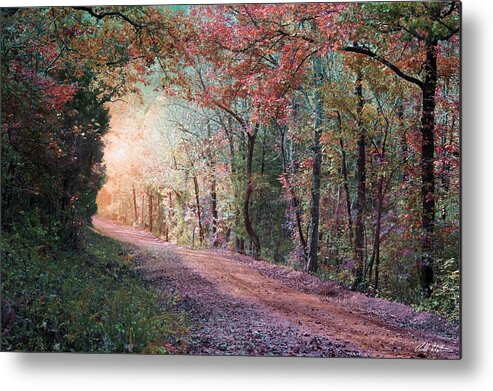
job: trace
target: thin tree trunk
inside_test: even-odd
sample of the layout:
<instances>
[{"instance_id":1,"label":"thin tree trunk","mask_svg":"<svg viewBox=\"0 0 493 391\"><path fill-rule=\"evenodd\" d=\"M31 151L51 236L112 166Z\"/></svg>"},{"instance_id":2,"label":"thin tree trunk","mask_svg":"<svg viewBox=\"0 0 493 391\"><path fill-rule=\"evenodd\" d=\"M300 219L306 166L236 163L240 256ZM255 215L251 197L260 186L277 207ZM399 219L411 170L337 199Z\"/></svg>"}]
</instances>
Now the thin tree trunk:
<instances>
[{"instance_id":1,"label":"thin tree trunk","mask_svg":"<svg viewBox=\"0 0 493 391\"><path fill-rule=\"evenodd\" d=\"M342 156L341 166L343 177L343 183L345 194L345 198L347 214L347 225L349 244L351 248L353 245L353 227L352 220L351 207L349 187L348 174L346 157L346 153L343 138L340 136L339 141L341 149L341 158ZM342 119L339 111L337 111L338 120L339 124L339 130L343 131L342 130Z\"/></svg>"},{"instance_id":2,"label":"thin tree trunk","mask_svg":"<svg viewBox=\"0 0 493 391\"><path fill-rule=\"evenodd\" d=\"M368 281L371 281L372 276L373 272L373 267L375 264L375 269L374 290L377 291L379 284L379 275L380 253L380 246L381 220L383 201L383 185L384 179L383 175L379 175L378 181L377 196L377 215L375 227L374 239L372 255L370 262L368 266Z\"/></svg>"},{"instance_id":3,"label":"thin tree trunk","mask_svg":"<svg viewBox=\"0 0 493 391\"><path fill-rule=\"evenodd\" d=\"M363 281L363 276L365 260L365 248L364 233L365 229L364 224L364 213L366 197L366 136L362 121L362 114L364 102L363 97L362 80L360 75L358 75L356 90L356 94L358 98L358 104L357 108L359 137L357 145L358 149L357 162L357 178L358 182L355 227L355 252L357 264L355 270L355 286L359 286Z\"/></svg>"},{"instance_id":4,"label":"thin tree trunk","mask_svg":"<svg viewBox=\"0 0 493 391\"><path fill-rule=\"evenodd\" d=\"M211 203L212 225L213 246L216 247L218 246L217 231L218 221L217 198L216 184L216 180L213 176L211 183L210 195L211 197Z\"/></svg>"},{"instance_id":5,"label":"thin tree trunk","mask_svg":"<svg viewBox=\"0 0 493 391\"><path fill-rule=\"evenodd\" d=\"M311 209L311 215L308 238L308 254L307 270L314 272L318 269L318 251L319 229L320 199L320 185L321 181L320 177L321 173L321 159L320 132L315 130L313 138L313 143L312 147L314 155L314 159L312 173Z\"/></svg>"},{"instance_id":6,"label":"thin tree trunk","mask_svg":"<svg viewBox=\"0 0 493 391\"><path fill-rule=\"evenodd\" d=\"M146 194L142 193L142 201L141 206L142 204L141 215L141 225L145 227L144 210L145 212L145 195Z\"/></svg>"},{"instance_id":7,"label":"thin tree trunk","mask_svg":"<svg viewBox=\"0 0 493 391\"><path fill-rule=\"evenodd\" d=\"M158 229L158 236L160 237L162 234L163 219L162 216L162 196L160 192L158 192L157 198L156 213L157 211L156 222Z\"/></svg>"},{"instance_id":8,"label":"thin tree trunk","mask_svg":"<svg viewBox=\"0 0 493 391\"><path fill-rule=\"evenodd\" d=\"M199 233L199 237L201 246L204 242L204 236L202 220L201 212L200 197L199 186L198 181L196 176L194 174L193 179L195 196L196 204L196 212L198 221Z\"/></svg>"},{"instance_id":9,"label":"thin tree trunk","mask_svg":"<svg viewBox=\"0 0 493 391\"><path fill-rule=\"evenodd\" d=\"M153 232L153 198L152 191L149 191L148 194L148 199L149 205L148 203L149 222L149 231L152 232Z\"/></svg>"},{"instance_id":10,"label":"thin tree trunk","mask_svg":"<svg viewBox=\"0 0 493 391\"><path fill-rule=\"evenodd\" d=\"M260 239L253 228L250 215L250 202L253 191L253 158L255 142L258 129L258 125L255 126L251 133L247 133L247 182L243 206L244 220L245 228L249 236L249 238L252 244L252 255L255 259L259 259L261 254Z\"/></svg>"},{"instance_id":11,"label":"thin tree trunk","mask_svg":"<svg viewBox=\"0 0 493 391\"><path fill-rule=\"evenodd\" d=\"M168 194L168 211L167 216L165 220L165 233L164 231L165 237L165 241L168 242L169 242L169 233L171 221L171 210L173 206L172 194L171 190Z\"/></svg>"},{"instance_id":12,"label":"thin tree trunk","mask_svg":"<svg viewBox=\"0 0 493 391\"><path fill-rule=\"evenodd\" d=\"M340 141L342 159L341 166L342 164L343 183L345 194L345 199L347 214L347 222L348 238L350 247L354 246L353 245L353 228L351 210L351 206L348 176L347 168L346 155L344 144L342 136L339 141Z\"/></svg>"},{"instance_id":13,"label":"thin tree trunk","mask_svg":"<svg viewBox=\"0 0 493 391\"><path fill-rule=\"evenodd\" d=\"M261 175L263 175L265 170L265 158L266 144L265 146L266 141L266 137L267 133L264 128L262 142L262 146L261 163L261 167L260 171Z\"/></svg>"},{"instance_id":14,"label":"thin tree trunk","mask_svg":"<svg viewBox=\"0 0 493 391\"><path fill-rule=\"evenodd\" d=\"M206 150L206 154L211 177L210 186L211 209L212 221L212 227L213 247L218 247L217 229L218 231L218 220L217 197L215 169L215 161L214 156L208 143L208 146ZM208 122L207 127L208 137L210 143L213 137L212 136L210 122ZM232 155L235 152L231 151ZM231 157L233 160L233 155Z\"/></svg>"},{"instance_id":15,"label":"thin tree trunk","mask_svg":"<svg viewBox=\"0 0 493 391\"><path fill-rule=\"evenodd\" d=\"M244 239L240 237L236 237L235 241L235 245L236 251L237 252L241 254L243 254L245 253L244 248Z\"/></svg>"},{"instance_id":16,"label":"thin tree trunk","mask_svg":"<svg viewBox=\"0 0 493 391\"><path fill-rule=\"evenodd\" d=\"M134 186L132 186L133 199L134 217L135 215L134 223L136 224L138 221L138 212L136 196L136 191Z\"/></svg>"},{"instance_id":17,"label":"thin tree trunk","mask_svg":"<svg viewBox=\"0 0 493 391\"><path fill-rule=\"evenodd\" d=\"M227 135L230 154L231 166L231 183L233 187L234 199L234 227L237 228L242 224L241 220L242 214L243 191L240 187L240 181L238 177L238 163L241 159L241 153L238 155L235 149L235 141L233 135L233 118L235 118L244 130L246 126L244 122L235 117L229 116L227 118L227 124L220 116L220 120L225 130ZM238 253L244 253L244 246L240 246L240 242L245 240L239 237L235 228L235 248Z\"/></svg>"},{"instance_id":18,"label":"thin tree trunk","mask_svg":"<svg viewBox=\"0 0 493 391\"><path fill-rule=\"evenodd\" d=\"M314 127L312 144L313 158L312 176L311 197L311 205L310 222L308 235L307 252L307 262L306 269L311 272L316 272L318 268L318 253L319 231L320 203L321 167L322 161L322 157L320 140L322 124L323 109L321 95L319 88L322 83L322 66L320 57L314 57L312 61L313 67L313 76L316 86L314 94Z\"/></svg>"},{"instance_id":19,"label":"thin tree trunk","mask_svg":"<svg viewBox=\"0 0 493 391\"><path fill-rule=\"evenodd\" d=\"M440 158L442 159L442 163L440 175L440 181L441 187L444 193L448 193L450 185L450 165L447 158L448 153L446 150L448 141L447 138L447 125L448 121L447 114L445 114L445 123L443 127L442 132L440 139ZM446 206L442 205L441 214L441 218L444 222L447 217L447 213ZM454 121L452 121L452 130L454 126ZM449 141L452 143L452 140Z\"/></svg>"},{"instance_id":20,"label":"thin tree trunk","mask_svg":"<svg viewBox=\"0 0 493 391\"><path fill-rule=\"evenodd\" d=\"M300 243L304 251L305 253L306 251L307 244L303 233L302 222L301 214L299 208L299 203L296 195L291 186L291 194L294 210L295 208L295 213L297 229L300 241Z\"/></svg>"}]
</instances>

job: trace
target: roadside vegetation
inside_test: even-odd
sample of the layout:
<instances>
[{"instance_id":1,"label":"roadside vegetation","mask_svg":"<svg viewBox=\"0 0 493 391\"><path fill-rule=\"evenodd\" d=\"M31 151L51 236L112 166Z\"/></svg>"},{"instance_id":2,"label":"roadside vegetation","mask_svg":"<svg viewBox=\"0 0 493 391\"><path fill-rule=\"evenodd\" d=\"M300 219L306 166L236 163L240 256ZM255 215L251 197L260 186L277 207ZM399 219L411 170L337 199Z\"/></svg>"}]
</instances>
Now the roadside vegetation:
<instances>
[{"instance_id":1,"label":"roadside vegetation","mask_svg":"<svg viewBox=\"0 0 493 391\"><path fill-rule=\"evenodd\" d=\"M104 237L88 229L83 231L84 238L78 249L66 248L60 243L47 236L45 231L36 224L32 224L19 231L10 232L2 234L2 346L2 350L55 352L142 353L166 354L183 352L185 348L185 338L187 331L187 323L183 315L173 310L174 304L173 297L162 297L141 278L132 263L133 254L115 241Z\"/></svg>"}]
</instances>

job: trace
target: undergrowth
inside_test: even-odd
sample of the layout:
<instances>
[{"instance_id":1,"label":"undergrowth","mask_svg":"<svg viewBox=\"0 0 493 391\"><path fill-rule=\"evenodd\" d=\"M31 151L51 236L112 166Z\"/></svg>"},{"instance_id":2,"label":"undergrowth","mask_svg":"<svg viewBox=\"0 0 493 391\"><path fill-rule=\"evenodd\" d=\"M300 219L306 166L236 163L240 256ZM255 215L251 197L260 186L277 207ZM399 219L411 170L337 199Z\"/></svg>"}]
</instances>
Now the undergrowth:
<instances>
[{"instance_id":1,"label":"undergrowth","mask_svg":"<svg viewBox=\"0 0 493 391\"><path fill-rule=\"evenodd\" d=\"M436 281L433 286L431 297L425 299L418 305L414 307L419 310L430 310L436 312L452 321L458 322L460 319L460 273L459 262L455 257L447 260L437 260L435 263L436 267Z\"/></svg>"},{"instance_id":2,"label":"undergrowth","mask_svg":"<svg viewBox=\"0 0 493 391\"><path fill-rule=\"evenodd\" d=\"M23 228L23 232L3 233L1 241L2 255L2 307L9 306L15 314L11 324L2 324L1 351L76 352L102 352L176 353L184 352L187 329L187 321L183 315L173 310L174 302L171 296L164 299L140 277L132 263L133 254L117 242L102 236L88 229L78 250L64 248L48 238L40 227Z\"/></svg>"}]
</instances>

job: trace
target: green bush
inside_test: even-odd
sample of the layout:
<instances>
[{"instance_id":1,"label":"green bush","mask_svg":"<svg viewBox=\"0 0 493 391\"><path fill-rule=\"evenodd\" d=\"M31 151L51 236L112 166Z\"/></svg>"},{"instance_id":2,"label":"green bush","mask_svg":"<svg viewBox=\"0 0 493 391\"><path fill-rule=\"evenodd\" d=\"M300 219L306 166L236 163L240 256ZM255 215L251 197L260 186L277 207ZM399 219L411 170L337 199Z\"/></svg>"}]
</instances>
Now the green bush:
<instances>
[{"instance_id":1,"label":"green bush","mask_svg":"<svg viewBox=\"0 0 493 391\"><path fill-rule=\"evenodd\" d=\"M459 262L455 257L447 260L436 259L435 264L436 281L433 287L431 298L426 299L419 305L419 309L431 310L436 312L452 321L458 321L460 314L460 277Z\"/></svg>"},{"instance_id":2,"label":"green bush","mask_svg":"<svg viewBox=\"0 0 493 391\"><path fill-rule=\"evenodd\" d=\"M118 352L170 353L184 351L187 328L184 316L173 310L173 297L164 299L141 279L131 264L132 254L124 249L116 242L87 230L80 251L62 249L49 240L41 229L27 227L24 233L4 233L2 240L2 298L13 304L16 314L12 330L2 337L1 350L33 351Z\"/></svg>"}]
</instances>

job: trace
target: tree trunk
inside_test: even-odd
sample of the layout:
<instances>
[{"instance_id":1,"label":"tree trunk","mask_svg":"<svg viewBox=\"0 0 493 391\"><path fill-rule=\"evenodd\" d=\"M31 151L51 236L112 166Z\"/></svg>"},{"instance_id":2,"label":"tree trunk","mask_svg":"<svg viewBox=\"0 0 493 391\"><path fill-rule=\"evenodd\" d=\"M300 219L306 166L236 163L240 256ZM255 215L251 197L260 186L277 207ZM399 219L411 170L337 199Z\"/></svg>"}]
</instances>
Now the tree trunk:
<instances>
[{"instance_id":1,"label":"tree trunk","mask_svg":"<svg viewBox=\"0 0 493 391\"><path fill-rule=\"evenodd\" d=\"M345 200L347 213L347 224L349 244L351 248L353 245L353 228L351 210L351 204L350 197L348 176L347 169L346 154L342 137L338 140L340 141L342 160L341 164L342 166L343 181L344 181Z\"/></svg>"},{"instance_id":2,"label":"tree trunk","mask_svg":"<svg viewBox=\"0 0 493 391\"><path fill-rule=\"evenodd\" d=\"M220 120L227 135L230 154L231 168L231 183L233 188L234 200L234 226L233 231L235 234L235 248L238 253L244 253L244 246L239 246L240 240L244 242L244 238L239 238L238 233L240 225L246 225L242 221L242 211L244 199L243 189L241 187L241 182L238 175L239 169L239 163L242 159L242 154L235 148L235 144L233 126L232 122L235 117L229 116L227 118L227 124L220 115ZM244 131L246 127L244 122L236 118L236 119ZM230 230L228 234L232 234Z\"/></svg>"},{"instance_id":3,"label":"tree trunk","mask_svg":"<svg viewBox=\"0 0 493 391\"><path fill-rule=\"evenodd\" d=\"M318 251L319 229L320 200L321 166L321 159L320 132L316 131L314 133L312 150L314 154L314 159L312 173L311 205L311 216L308 236L307 255L308 258L307 263L307 270L313 272L317 271L318 267Z\"/></svg>"},{"instance_id":4,"label":"tree trunk","mask_svg":"<svg viewBox=\"0 0 493 391\"><path fill-rule=\"evenodd\" d=\"M313 75L316 87L314 94L314 125L312 149L313 153L312 183L311 190L311 205L310 222L308 234L307 253L307 262L306 269L311 272L316 272L318 268L318 253L319 231L320 203L321 168L322 158L320 139L321 134L323 110L321 95L319 88L322 83L322 66L320 57L314 57L312 62L313 66Z\"/></svg>"},{"instance_id":5,"label":"tree trunk","mask_svg":"<svg viewBox=\"0 0 493 391\"><path fill-rule=\"evenodd\" d=\"M423 85L423 105L421 121L422 145L421 172L422 170L422 219L423 237L422 246L423 256L420 261L419 265L421 289L424 296L428 298L431 294L431 286L434 280L433 270L432 266L433 262L432 254L434 241L433 237L435 221L435 197L434 162L434 137L435 117L434 113L436 104L435 98L437 79L437 64L436 42L427 43L426 60L424 64L425 77Z\"/></svg>"},{"instance_id":6,"label":"tree trunk","mask_svg":"<svg viewBox=\"0 0 493 391\"><path fill-rule=\"evenodd\" d=\"M163 219L162 216L162 196L160 192L159 191L157 197L156 212L156 217L157 233L160 238L162 234Z\"/></svg>"},{"instance_id":7,"label":"tree trunk","mask_svg":"<svg viewBox=\"0 0 493 391\"><path fill-rule=\"evenodd\" d=\"M247 182L243 206L244 222L247 233L252 244L252 256L256 259L260 259L261 251L260 241L258 236L253 228L250 215L250 202L253 191L253 158L256 135L257 135L258 125L255 126L251 133L247 133Z\"/></svg>"},{"instance_id":8,"label":"tree trunk","mask_svg":"<svg viewBox=\"0 0 493 391\"><path fill-rule=\"evenodd\" d=\"M207 125L207 130L209 142L206 151L206 155L211 178L210 183L211 212L212 218L212 227L213 247L218 247L217 229L218 231L218 220L217 197L215 169L215 159L210 147L209 148L209 144L212 140L212 133L211 131L210 120ZM232 155L235 151L231 151ZM233 159L233 154L230 158Z\"/></svg>"},{"instance_id":9,"label":"tree trunk","mask_svg":"<svg viewBox=\"0 0 493 391\"><path fill-rule=\"evenodd\" d=\"M241 254L243 254L245 253L244 248L244 239L239 237L236 237L235 241L235 245L236 251L237 252Z\"/></svg>"},{"instance_id":10,"label":"tree trunk","mask_svg":"<svg viewBox=\"0 0 493 391\"><path fill-rule=\"evenodd\" d=\"M299 237L301 246L302 246L304 252L306 252L307 243L303 233L302 222L301 214L299 208L299 202L295 193L293 189L289 183L290 188L293 207L295 211L296 224Z\"/></svg>"},{"instance_id":11,"label":"tree trunk","mask_svg":"<svg viewBox=\"0 0 493 391\"><path fill-rule=\"evenodd\" d=\"M217 198L216 184L216 180L213 176L211 183L210 195L211 197L211 203L212 225L213 246L216 247L218 246L217 231L218 221Z\"/></svg>"},{"instance_id":12,"label":"tree trunk","mask_svg":"<svg viewBox=\"0 0 493 391\"><path fill-rule=\"evenodd\" d=\"M199 237L201 246L204 242L204 236L202 220L201 211L200 199L199 186L198 181L196 176L194 174L193 179L195 196L196 204L196 212L198 221L199 233Z\"/></svg>"},{"instance_id":13,"label":"tree trunk","mask_svg":"<svg viewBox=\"0 0 493 391\"><path fill-rule=\"evenodd\" d=\"M153 230L153 198L152 191L149 191L148 194L148 199L149 203L148 207L149 219L149 230L152 234Z\"/></svg>"},{"instance_id":14,"label":"tree trunk","mask_svg":"<svg viewBox=\"0 0 493 391\"><path fill-rule=\"evenodd\" d=\"M134 186L132 186L133 199L134 215L135 216L134 223L136 224L138 221L138 213L137 204L136 195L136 191Z\"/></svg>"},{"instance_id":15,"label":"tree trunk","mask_svg":"<svg viewBox=\"0 0 493 391\"><path fill-rule=\"evenodd\" d=\"M343 176L343 183L345 194L346 195L345 199L347 214L347 224L349 244L351 248L353 245L353 227L352 222L351 207L349 187L348 174L347 169L346 154L343 137L339 137L339 141L341 149L341 155L342 159L341 164L341 169ZM337 114L339 126L339 130L342 131L342 119L339 111L337 111Z\"/></svg>"},{"instance_id":16,"label":"tree trunk","mask_svg":"<svg viewBox=\"0 0 493 391\"><path fill-rule=\"evenodd\" d=\"M168 211L167 215L165 219L164 235L166 243L167 242L169 242L169 233L172 215L171 214L171 210L173 206L172 192L170 191L168 194Z\"/></svg>"},{"instance_id":17,"label":"tree trunk","mask_svg":"<svg viewBox=\"0 0 493 391\"><path fill-rule=\"evenodd\" d=\"M364 213L366 197L366 136L362 121L362 114L364 102L361 76L358 75L356 90L356 94L358 98L358 104L357 108L359 137L357 145L358 150L357 161L357 179L358 183L356 208L355 231L355 254L357 264L355 270L355 286L359 286L363 281L363 276L365 259L364 222Z\"/></svg>"},{"instance_id":18,"label":"tree trunk","mask_svg":"<svg viewBox=\"0 0 493 391\"><path fill-rule=\"evenodd\" d=\"M142 201L141 206L142 204L141 215L141 225L145 227L144 210L145 212L145 195L146 194L142 193Z\"/></svg>"},{"instance_id":19,"label":"tree trunk","mask_svg":"<svg viewBox=\"0 0 493 391\"><path fill-rule=\"evenodd\" d=\"M373 247L372 256L368 268L369 269L368 276L368 281L371 281L373 271L373 267L375 264L375 269L374 290L377 291L379 283L379 275L380 253L380 243L381 223L381 219L383 203L383 188L384 176L380 174L378 179L377 200L377 216L375 226L374 240Z\"/></svg>"}]
</instances>

